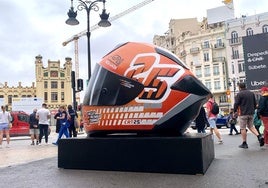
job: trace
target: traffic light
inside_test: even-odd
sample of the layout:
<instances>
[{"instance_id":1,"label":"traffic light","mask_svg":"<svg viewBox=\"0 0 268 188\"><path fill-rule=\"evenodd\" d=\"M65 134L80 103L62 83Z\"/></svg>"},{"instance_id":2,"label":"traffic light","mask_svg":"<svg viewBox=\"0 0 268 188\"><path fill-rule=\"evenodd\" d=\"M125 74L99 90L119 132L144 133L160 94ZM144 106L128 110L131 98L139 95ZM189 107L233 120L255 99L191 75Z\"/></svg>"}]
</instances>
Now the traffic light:
<instances>
[{"instance_id":1,"label":"traffic light","mask_svg":"<svg viewBox=\"0 0 268 188\"><path fill-rule=\"evenodd\" d=\"M72 88L75 88L75 71L71 71L71 76Z\"/></svg>"},{"instance_id":2,"label":"traffic light","mask_svg":"<svg viewBox=\"0 0 268 188\"><path fill-rule=\"evenodd\" d=\"M83 79L77 79L77 89L78 91L82 91L83 89Z\"/></svg>"}]
</instances>

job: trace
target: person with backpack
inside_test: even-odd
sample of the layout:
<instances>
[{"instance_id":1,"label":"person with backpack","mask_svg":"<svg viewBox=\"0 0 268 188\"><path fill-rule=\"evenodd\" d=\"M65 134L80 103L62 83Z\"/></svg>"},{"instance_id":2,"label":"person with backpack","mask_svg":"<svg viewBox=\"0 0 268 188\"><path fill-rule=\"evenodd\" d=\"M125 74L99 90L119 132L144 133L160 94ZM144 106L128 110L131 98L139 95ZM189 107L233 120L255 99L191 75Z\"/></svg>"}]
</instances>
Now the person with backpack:
<instances>
[{"instance_id":1,"label":"person with backpack","mask_svg":"<svg viewBox=\"0 0 268 188\"><path fill-rule=\"evenodd\" d=\"M218 143L221 144L223 143L223 140L219 131L216 126L216 124L217 116L219 112L219 108L216 102L214 101L213 96L214 95L210 94L210 98L206 104L207 113L208 121L210 126L210 130L213 135L213 131L214 132L218 139Z\"/></svg>"}]
</instances>

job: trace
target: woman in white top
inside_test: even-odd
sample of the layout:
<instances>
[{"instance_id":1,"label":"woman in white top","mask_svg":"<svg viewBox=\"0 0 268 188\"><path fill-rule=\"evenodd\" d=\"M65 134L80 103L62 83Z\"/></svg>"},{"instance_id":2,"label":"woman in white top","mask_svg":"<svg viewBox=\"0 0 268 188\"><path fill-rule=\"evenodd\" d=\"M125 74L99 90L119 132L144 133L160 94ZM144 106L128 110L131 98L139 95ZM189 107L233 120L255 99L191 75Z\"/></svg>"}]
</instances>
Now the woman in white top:
<instances>
[{"instance_id":1,"label":"woman in white top","mask_svg":"<svg viewBox=\"0 0 268 188\"><path fill-rule=\"evenodd\" d=\"M6 107L5 106L1 106L0 117L0 148L2 147L3 135L5 132L7 144L7 147L9 147L10 138L9 131L9 123L10 123L12 118L11 117L10 113L6 111Z\"/></svg>"}]
</instances>

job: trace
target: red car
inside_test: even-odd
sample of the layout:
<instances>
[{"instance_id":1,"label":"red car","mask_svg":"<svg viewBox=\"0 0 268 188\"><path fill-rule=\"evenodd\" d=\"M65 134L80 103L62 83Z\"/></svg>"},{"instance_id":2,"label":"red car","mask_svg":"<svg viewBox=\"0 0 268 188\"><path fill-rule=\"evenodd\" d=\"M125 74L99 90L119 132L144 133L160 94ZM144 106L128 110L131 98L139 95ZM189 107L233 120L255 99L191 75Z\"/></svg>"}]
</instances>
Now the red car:
<instances>
[{"instance_id":1,"label":"red car","mask_svg":"<svg viewBox=\"0 0 268 188\"><path fill-rule=\"evenodd\" d=\"M12 117L12 128L10 130L10 136L28 136L29 134L29 115L26 113L22 111L11 111L10 113Z\"/></svg>"}]
</instances>

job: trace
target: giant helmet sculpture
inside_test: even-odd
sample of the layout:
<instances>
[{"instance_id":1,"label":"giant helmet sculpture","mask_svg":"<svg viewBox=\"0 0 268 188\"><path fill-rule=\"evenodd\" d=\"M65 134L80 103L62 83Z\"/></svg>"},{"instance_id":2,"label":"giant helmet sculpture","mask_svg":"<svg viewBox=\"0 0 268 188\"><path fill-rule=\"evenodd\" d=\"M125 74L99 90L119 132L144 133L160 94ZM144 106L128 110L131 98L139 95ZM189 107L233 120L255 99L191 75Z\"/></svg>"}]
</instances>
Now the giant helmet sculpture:
<instances>
[{"instance_id":1,"label":"giant helmet sculpture","mask_svg":"<svg viewBox=\"0 0 268 188\"><path fill-rule=\"evenodd\" d=\"M149 135L162 135L166 136L173 135L182 135L199 112L201 106L206 102L210 92L193 74L185 64L170 52L157 46L145 43L132 42L128 42L123 44L119 45L106 55L102 59L96 66L89 83L85 94L82 111L84 127L89 136L95 136L104 135L112 133L135 133Z\"/></svg>"}]
</instances>

